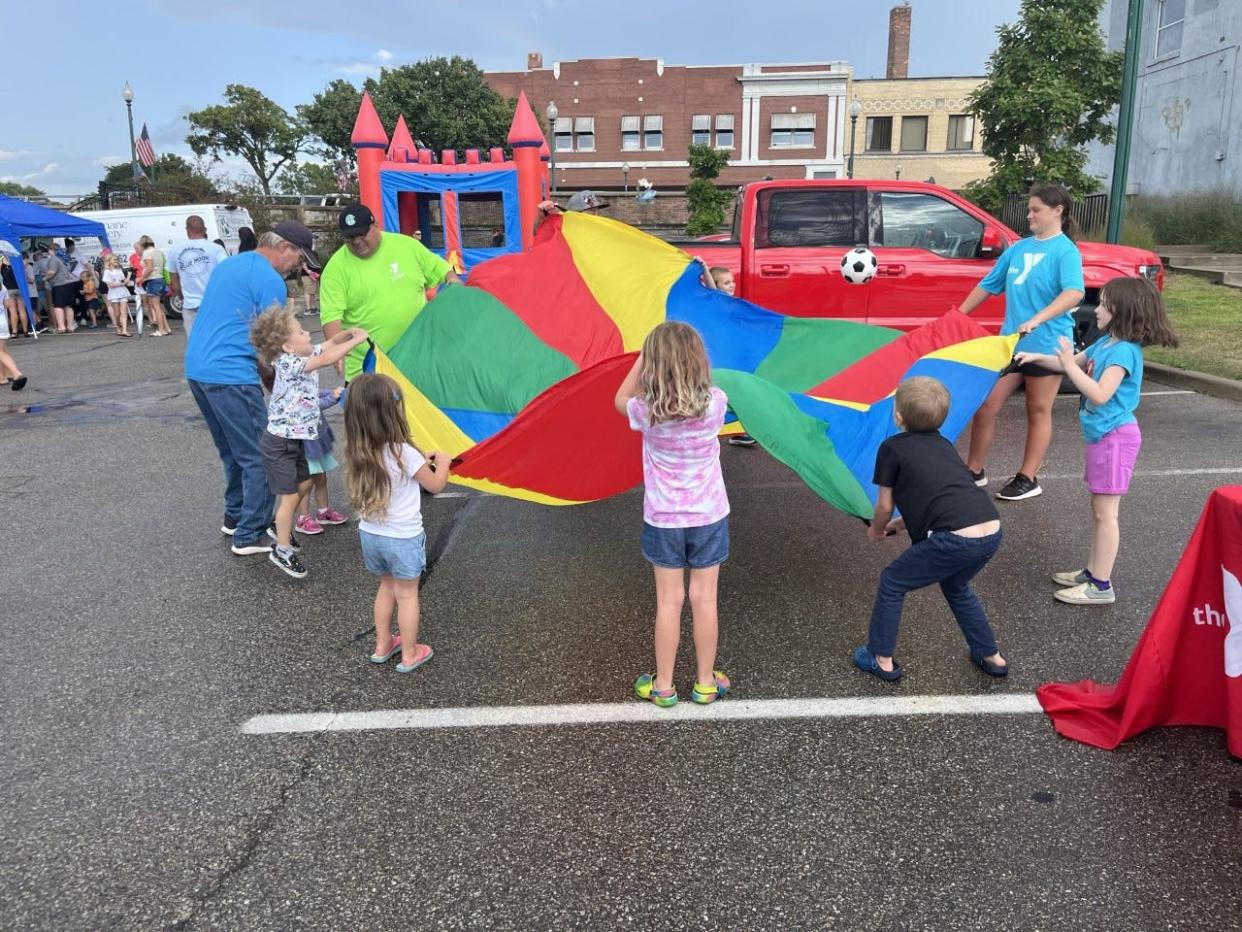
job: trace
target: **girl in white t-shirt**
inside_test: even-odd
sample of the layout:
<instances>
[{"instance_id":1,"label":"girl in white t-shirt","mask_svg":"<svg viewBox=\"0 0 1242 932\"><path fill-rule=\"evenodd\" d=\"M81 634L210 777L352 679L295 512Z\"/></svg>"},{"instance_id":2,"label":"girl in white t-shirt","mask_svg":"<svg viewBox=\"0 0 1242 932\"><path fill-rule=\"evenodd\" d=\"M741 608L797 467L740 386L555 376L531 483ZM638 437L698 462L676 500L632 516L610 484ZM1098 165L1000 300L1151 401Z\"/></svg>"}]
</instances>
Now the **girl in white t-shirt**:
<instances>
[{"instance_id":1,"label":"girl in white t-shirt","mask_svg":"<svg viewBox=\"0 0 1242 932\"><path fill-rule=\"evenodd\" d=\"M720 567L729 553L728 513L730 509L720 467L718 435L726 415L727 399L723 391L711 383L710 365L702 339L692 327L682 322L664 322L648 333L641 352L614 398L617 409L641 435L645 497L642 554L654 567L657 602L655 625L655 673L639 676L634 687L638 697L665 708L677 703L677 691L672 682L688 571L697 672L690 699L700 704L712 703L726 692L731 684L723 672L713 669L718 637L717 587Z\"/></svg>"},{"instance_id":2,"label":"girl in white t-shirt","mask_svg":"<svg viewBox=\"0 0 1242 932\"><path fill-rule=\"evenodd\" d=\"M363 374L350 381L346 395L344 420L347 434L345 476L347 491L361 518L359 526L366 570L381 578L374 604L376 643L370 662L381 664L400 653L402 658L395 668L400 673L410 673L433 656L431 646L417 643L420 616L419 581L426 566L425 537L421 513L421 489L434 494L444 489L449 478L450 458L442 452L429 452L425 458L411 443L400 390L394 381L383 375ZM397 616L398 636L391 631L394 608Z\"/></svg>"},{"instance_id":3,"label":"girl in white t-shirt","mask_svg":"<svg viewBox=\"0 0 1242 932\"><path fill-rule=\"evenodd\" d=\"M126 276L120 265L118 257L110 253L106 259L102 277L106 292L106 300L109 314L118 337L130 337L127 329L129 292L126 286Z\"/></svg>"}]
</instances>

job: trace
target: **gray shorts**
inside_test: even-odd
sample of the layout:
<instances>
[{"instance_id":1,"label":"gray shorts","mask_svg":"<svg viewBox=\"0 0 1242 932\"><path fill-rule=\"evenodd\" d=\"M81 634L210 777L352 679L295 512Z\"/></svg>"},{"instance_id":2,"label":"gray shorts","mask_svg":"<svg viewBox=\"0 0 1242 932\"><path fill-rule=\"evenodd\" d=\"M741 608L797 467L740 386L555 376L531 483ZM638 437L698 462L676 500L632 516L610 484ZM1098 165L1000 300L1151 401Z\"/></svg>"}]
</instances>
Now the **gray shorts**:
<instances>
[{"instance_id":1,"label":"gray shorts","mask_svg":"<svg viewBox=\"0 0 1242 932\"><path fill-rule=\"evenodd\" d=\"M304 450L304 441L300 439L291 439L278 437L264 430L261 440L260 449L269 487L272 493L279 495L289 495L298 493L300 484L310 478L309 466Z\"/></svg>"}]
</instances>

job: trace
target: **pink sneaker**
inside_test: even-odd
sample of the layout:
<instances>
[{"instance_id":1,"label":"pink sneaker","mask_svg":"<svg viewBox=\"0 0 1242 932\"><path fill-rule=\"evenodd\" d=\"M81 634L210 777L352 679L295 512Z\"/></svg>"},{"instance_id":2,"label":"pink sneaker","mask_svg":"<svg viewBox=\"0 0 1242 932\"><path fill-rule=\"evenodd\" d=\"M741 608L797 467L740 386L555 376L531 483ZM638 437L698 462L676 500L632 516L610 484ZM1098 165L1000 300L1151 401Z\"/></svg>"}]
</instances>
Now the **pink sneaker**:
<instances>
[{"instance_id":1,"label":"pink sneaker","mask_svg":"<svg viewBox=\"0 0 1242 932\"><path fill-rule=\"evenodd\" d=\"M321 509L316 513L317 520L319 525L338 525L347 523L349 519L347 515L341 513L329 507Z\"/></svg>"},{"instance_id":2,"label":"pink sneaker","mask_svg":"<svg viewBox=\"0 0 1242 932\"><path fill-rule=\"evenodd\" d=\"M296 521L296 530L300 533L307 535L317 535L323 533L323 528L315 518L309 515L298 515Z\"/></svg>"}]
</instances>

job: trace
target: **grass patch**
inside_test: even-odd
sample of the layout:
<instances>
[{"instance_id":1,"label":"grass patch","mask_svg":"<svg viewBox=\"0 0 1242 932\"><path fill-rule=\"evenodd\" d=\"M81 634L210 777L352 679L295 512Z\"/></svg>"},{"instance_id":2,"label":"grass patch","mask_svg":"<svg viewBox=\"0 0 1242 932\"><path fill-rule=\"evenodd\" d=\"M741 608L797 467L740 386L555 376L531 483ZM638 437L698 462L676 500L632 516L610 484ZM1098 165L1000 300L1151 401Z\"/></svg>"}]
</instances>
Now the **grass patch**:
<instances>
[{"instance_id":1,"label":"grass patch","mask_svg":"<svg viewBox=\"0 0 1242 932\"><path fill-rule=\"evenodd\" d=\"M1193 276L1168 273L1164 298L1171 322L1181 342L1178 348L1147 347L1144 352L1149 360L1171 366L1242 380L1242 290L1216 285Z\"/></svg>"},{"instance_id":2,"label":"grass patch","mask_svg":"<svg viewBox=\"0 0 1242 932\"><path fill-rule=\"evenodd\" d=\"M1236 192L1220 191L1172 198L1136 197L1131 203L1126 214L1154 234L1156 241L1163 245L1184 244L1202 244L1220 252L1242 252L1242 202L1238 201Z\"/></svg>"}]
</instances>

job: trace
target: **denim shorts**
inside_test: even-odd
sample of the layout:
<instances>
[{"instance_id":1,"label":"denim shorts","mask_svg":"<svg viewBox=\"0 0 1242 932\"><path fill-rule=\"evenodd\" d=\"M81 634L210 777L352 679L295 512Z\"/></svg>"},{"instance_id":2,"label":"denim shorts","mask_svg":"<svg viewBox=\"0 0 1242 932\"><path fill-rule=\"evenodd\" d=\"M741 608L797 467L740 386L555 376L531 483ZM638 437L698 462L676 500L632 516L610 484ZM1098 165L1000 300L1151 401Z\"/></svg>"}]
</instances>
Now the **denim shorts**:
<instances>
[{"instance_id":1,"label":"denim shorts","mask_svg":"<svg viewBox=\"0 0 1242 932\"><path fill-rule=\"evenodd\" d=\"M143 289L148 296L163 296L168 290L165 282L161 279L152 279L147 281L143 282Z\"/></svg>"},{"instance_id":2,"label":"denim shorts","mask_svg":"<svg viewBox=\"0 0 1242 932\"><path fill-rule=\"evenodd\" d=\"M703 569L724 563L729 554L729 537L728 516L714 523L703 526L683 528L657 527L644 522L641 540L641 548L644 558L657 567Z\"/></svg>"},{"instance_id":3,"label":"denim shorts","mask_svg":"<svg viewBox=\"0 0 1242 932\"><path fill-rule=\"evenodd\" d=\"M426 566L425 544L426 536L424 532L413 538L396 538L373 534L366 531L360 531L361 543L364 562L367 571L377 576L389 575L397 579L412 580L420 578Z\"/></svg>"}]
</instances>

